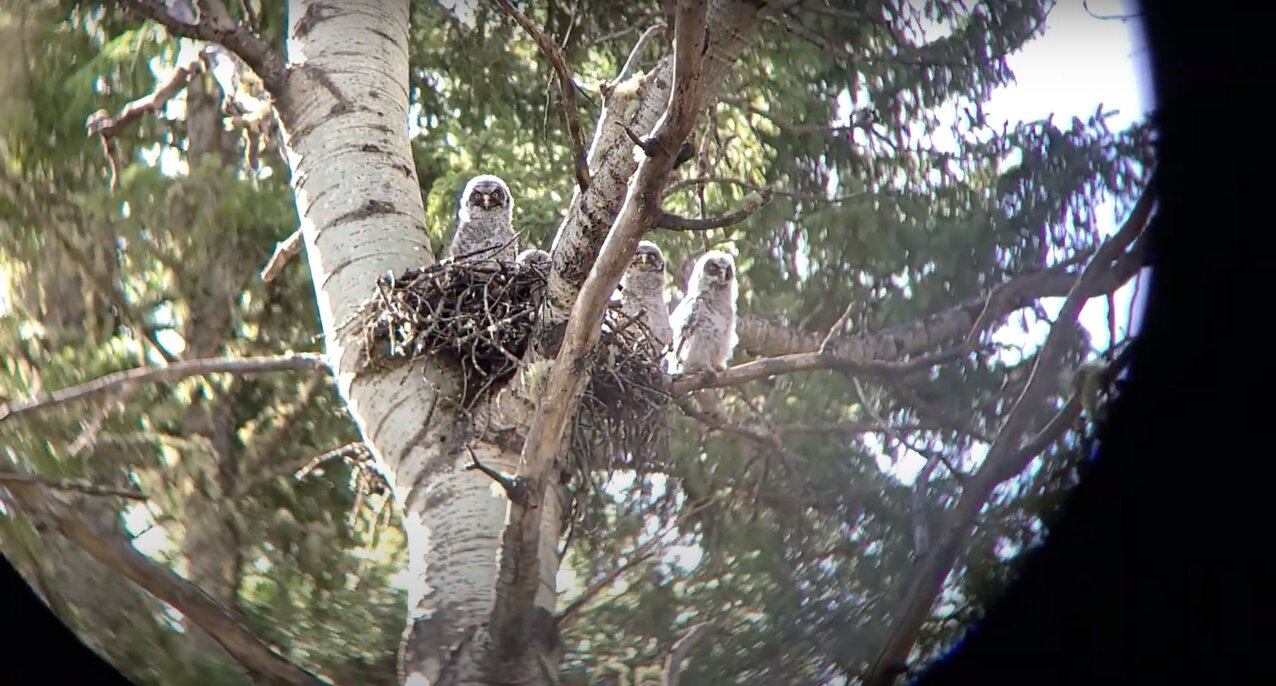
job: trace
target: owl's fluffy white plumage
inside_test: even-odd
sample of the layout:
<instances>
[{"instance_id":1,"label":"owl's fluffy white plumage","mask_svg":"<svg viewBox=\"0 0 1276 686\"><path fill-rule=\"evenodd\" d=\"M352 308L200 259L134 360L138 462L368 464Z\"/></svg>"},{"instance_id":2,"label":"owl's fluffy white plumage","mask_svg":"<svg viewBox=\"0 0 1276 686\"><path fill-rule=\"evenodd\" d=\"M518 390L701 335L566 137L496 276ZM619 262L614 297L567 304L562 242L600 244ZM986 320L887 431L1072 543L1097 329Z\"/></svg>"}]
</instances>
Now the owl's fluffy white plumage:
<instances>
[{"instance_id":1,"label":"owl's fluffy white plumage","mask_svg":"<svg viewBox=\"0 0 1276 686\"><path fill-rule=\"evenodd\" d=\"M657 245L644 239L639 244L620 282L621 292L620 297L622 311L628 316L640 320L657 343L658 347L662 352L672 343L673 334L668 307L664 295L664 288L666 276L666 266L663 254Z\"/></svg>"},{"instance_id":2,"label":"owl's fluffy white plumage","mask_svg":"<svg viewBox=\"0 0 1276 686\"><path fill-rule=\"evenodd\" d=\"M552 257L547 251L534 247L528 248L517 255L516 262L519 264L535 268L543 272L547 272L552 262Z\"/></svg>"},{"instance_id":3,"label":"owl's fluffy white plumage","mask_svg":"<svg viewBox=\"0 0 1276 686\"><path fill-rule=\"evenodd\" d=\"M473 177L466 185L459 199L458 225L451 241L445 252L445 256L469 260L491 260L514 261L517 251L512 221L513 200L508 185L497 176L485 174Z\"/></svg>"},{"instance_id":4,"label":"owl's fluffy white plumage","mask_svg":"<svg viewBox=\"0 0 1276 686\"><path fill-rule=\"evenodd\" d=\"M721 251L708 251L696 262L688 287L688 292L671 315L673 342L667 361L669 372L694 372L724 369L737 343L736 325L736 311L738 291L734 260L731 255Z\"/></svg>"}]
</instances>

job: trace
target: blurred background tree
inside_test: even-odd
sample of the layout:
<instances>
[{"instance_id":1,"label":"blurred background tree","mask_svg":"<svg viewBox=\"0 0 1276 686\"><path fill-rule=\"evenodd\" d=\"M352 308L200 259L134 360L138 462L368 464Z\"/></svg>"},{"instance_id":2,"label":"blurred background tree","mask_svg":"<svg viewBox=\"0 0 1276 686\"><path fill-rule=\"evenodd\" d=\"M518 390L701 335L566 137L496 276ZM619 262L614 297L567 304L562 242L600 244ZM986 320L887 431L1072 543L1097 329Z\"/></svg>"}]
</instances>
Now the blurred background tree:
<instances>
[{"instance_id":1,"label":"blurred background tree","mask_svg":"<svg viewBox=\"0 0 1276 686\"><path fill-rule=\"evenodd\" d=\"M1101 241L1096 206L1112 200L1123 214L1138 197L1151 159L1147 126L1109 130L1110 115L993 125L981 109L995 89L1013 81L1005 59L1041 33L1052 2L857 2L795 1L766 21L694 135L696 154L666 191L666 210L693 217L728 215L756 188L772 188L775 199L742 223L709 232L655 232L671 267L675 300L696 256L713 247L738 256L742 312L813 334L888 332L987 297L991 288L1092 253ZM910 570L929 550L1026 381L1036 354L991 340L935 367L875 379L837 371L805 372L753 382L725 393L729 424L712 426L674 411L671 464L660 473L596 474L587 526L572 531L560 579L566 657L563 684L658 684L665 657L695 624L716 620L684 668L685 683L852 683L888 639ZM304 259L264 282L258 272L297 221L273 126L247 120L235 105L255 88L218 72L217 59L98 3L37 0L0 3L0 388L0 401L19 400L126 368L200 358L322 351L314 299ZM259 637L294 661L339 683L390 684L407 611L394 575L403 567L403 536L388 490L357 444L357 432L326 378L314 372L215 374L147 385L0 424L0 469L138 488L144 501L61 490L58 496L239 613ZM548 248L574 182L571 150L552 69L526 34L493 4L414 3L411 41L414 154L435 247L448 238L460 186L477 170L502 175L517 197L515 222L530 242ZM248 684L234 662L181 616L18 512L0 484L0 547L60 616L139 684ZM970 544L920 634L913 669L938 654L1004 585L1015 556L1041 539L1045 517L1066 489L1085 423L1072 422L987 499ZM662 4L578 0L523 8L561 47L579 85L582 123L591 131L599 105L598 84L615 76L644 30L662 21ZM1113 354L1122 342L1095 345L1083 328L1064 321L1068 333L1052 364L1066 370ZM176 76L176 88L109 136L85 134L94 112L115 113ZM1013 313L995 324L1028 329L1046 318L1040 298L1067 294L1038 285L1014 291ZM250 3L264 36L282 47L283 3ZM663 49L660 33L636 59L648 68ZM1054 409L1064 408L1072 387L1062 381L1049 393ZM1098 291L1111 293L1134 272L1127 268Z\"/></svg>"}]
</instances>

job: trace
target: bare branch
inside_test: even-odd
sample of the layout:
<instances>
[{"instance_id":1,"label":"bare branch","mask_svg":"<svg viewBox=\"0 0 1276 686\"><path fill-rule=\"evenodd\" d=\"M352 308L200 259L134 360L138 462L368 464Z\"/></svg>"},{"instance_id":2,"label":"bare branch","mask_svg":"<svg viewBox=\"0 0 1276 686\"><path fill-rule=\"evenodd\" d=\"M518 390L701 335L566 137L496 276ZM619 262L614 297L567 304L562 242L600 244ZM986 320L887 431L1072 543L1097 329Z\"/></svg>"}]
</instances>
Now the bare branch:
<instances>
[{"instance_id":1,"label":"bare branch","mask_svg":"<svg viewBox=\"0 0 1276 686\"><path fill-rule=\"evenodd\" d=\"M119 5L134 17L153 20L162 25L172 35L218 43L238 55L261 79L272 94L282 93L290 71L282 57L274 51L268 43L247 27L230 19L221 1L201 3L201 9L207 6L221 7L218 11L206 12L193 24L182 21L171 12L162 0L120 0Z\"/></svg>"},{"instance_id":2,"label":"bare branch","mask_svg":"<svg viewBox=\"0 0 1276 686\"><path fill-rule=\"evenodd\" d=\"M805 352L758 359L731 367L721 372L701 372L673 376L671 391L675 396L701 389L734 386L764 378L797 372L832 369L855 375L883 377L894 377L918 371L967 354L970 350L963 345L951 350L902 362L893 362L873 360L859 361L827 352Z\"/></svg>"},{"instance_id":3,"label":"bare branch","mask_svg":"<svg viewBox=\"0 0 1276 686\"><path fill-rule=\"evenodd\" d=\"M553 266L549 277L536 347L544 355L553 355L580 291L626 201L642 158L635 155L624 131L625 125L645 135L659 128L668 104L676 104L683 96L670 94L674 81L675 55L666 56L648 73L636 73L624 82L603 88L603 107L588 154L593 183L587 192L574 194L554 239ZM743 0L714 1L711 16L712 31L705 41L699 85L707 94L718 87L753 34L758 22L759 3ZM686 134L666 142L647 135L639 136L676 152L681 150ZM651 196L659 199L664 178Z\"/></svg>"},{"instance_id":4,"label":"bare branch","mask_svg":"<svg viewBox=\"0 0 1276 686\"><path fill-rule=\"evenodd\" d=\"M7 488L38 523L61 534L96 560L176 609L211 637L246 670L256 683L278 686L322 686L330 683L285 659L258 639L240 619L201 590L171 570L153 561L134 548L130 541L83 518L71 508L42 494L39 485L11 482Z\"/></svg>"},{"instance_id":5,"label":"bare branch","mask_svg":"<svg viewBox=\"0 0 1276 686\"><path fill-rule=\"evenodd\" d=\"M164 382L195 376L222 373L242 375L279 371L326 371L329 367L320 355L308 353L294 353L285 355L251 358L213 358L182 361L160 367L141 367L112 373L82 384L50 393L24 403L5 403L0 406L0 423L26 413L42 410L77 400L88 399L119 388L138 384Z\"/></svg>"},{"instance_id":6,"label":"bare branch","mask_svg":"<svg viewBox=\"0 0 1276 686\"><path fill-rule=\"evenodd\" d=\"M1037 453L1029 451L1049 444L1053 432L1061 432L1075 416L1074 398L1036 437L1021 445L1020 441L1034 413L1049 394L1058 377L1059 351L1093 287L1093 282L1102 278L1119 255L1140 236L1148 222L1157 190L1155 175L1123 226L1105 242L1069 290L1055 322L1035 358L1029 379L979 468L969 479L934 548L911 571L887 641L873 662L864 681L866 686L889 686L900 673L935 600L972 531L976 517L996 486L1023 470Z\"/></svg>"},{"instance_id":7,"label":"bare branch","mask_svg":"<svg viewBox=\"0 0 1276 686\"><path fill-rule=\"evenodd\" d=\"M295 470L294 476L298 479L304 478L321 465L326 462L337 459L357 458L370 459L371 455L366 445L361 441L356 441L326 452L309 459L301 468Z\"/></svg>"},{"instance_id":8,"label":"bare branch","mask_svg":"<svg viewBox=\"0 0 1276 686\"><path fill-rule=\"evenodd\" d=\"M303 233L301 229L297 229L285 239L277 244L274 252L261 272L261 279L266 282L271 282L278 276L289 261L300 252L303 244Z\"/></svg>"},{"instance_id":9,"label":"bare branch","mask_svg":"<svg viewBox=\"0 0 1276 686\"><path fill-rule=\"evenodd\" d=\"M676 642L671 653L666 660L663 676L662 686L678 686L684 662L689 654L696 644L717 627L717 620L708 620L695 625L680 639Z\"/></svg>"},{"instance_id":10,"label":"bare branch","mask_svg":"<svg viewBox=\"0 0 1276 686\"><path fill-rule=\"evenodd\" d=\"M1077 281L1077 274L1062 265L1018 276L994 288L989 294L968 300L927 316L874 332L838 337L832 340L826 350L848 360L899 360L947 345L976 340L979 335L1010 314L1043 298L1067 296ZM755 355L774 356L821 350L824 335L799 330L783 323L743 314L737 322L737 332L742 348ZM1097 267L1093 277L1081 283L1080 297L1087 299L1116 290L1136 274L1141 267L1140 241L1132 250L1103 262L1091 262Z\"/></svg>"},{"instance_id":11,"label":"bare branch","mask_svg":"<svg viewBox=\"0 0 1276 686\"><path fill-rule=\"evenodd\" d=\"M497 4L519 24L533 39L546 57L551 63L557 75L562 95L563 112L572 145L577 183L582 192L589 187L589 172L585 147L579 120L576 92L577 87L560 49L555 42L509 0L495 0Z\"/></svg>"},{"instance_id":12,"label":"bare branch","mask_svg":"<svg viewBox=\"0 0 1276 686\"><path fill-rule=\"evenodd\" d=\"M101 135L105 138L111 137L146 113L157 111L204 70L203 54L196 53L184 63L179 64L171 76L165 81L159 84L154 91L123 106L117 115L112 118L104 108L96 112L86 120L87 136Z\"/></svg>"},{"instance_id":13,"label":"bare branch","mask_svg":"<svg viewBox=\"0 0 1276 686\"><path fill-rule=\"evenodd\" d=\"M136 489L116 487L97 484L85 480L52 478L38 475L9 472L0 472L0 483L11 483L38 484L48 488L59 490L73 491L98 496L116 496L136 500L146 500L149 496Z\"/></svg>"},{"instance_id":14,"label":"bare branch","mask_svg":"<svg viewBox=\"0 0 1276 686\"><path fill-rule=\"evenodd\" d=\"M736 225L746 220L769 202L772 196L770 189L763 188L761 192L751 192L744 200L743 205L740 209L723 216L710 218L695 218L685 217L666 212L661 215L657 222L657 227L662 229L682 231L698 231L718 229Z\"/></svg>"},{"instance_id":15,"label":"bare branch","mask_svg":"<svg viewBox=\"0 0 1276 686\"><path fill-rule=\"evenodd\" d=\"M518 477L511 477L495 469L483 464L477 457L471 449L470 451L471 462L465 467L465 471L479 471L497 483L504 491L511 502L525 503L529 492L522 485Z\"/></svg>"},{"instance_id":16,"label":"bare branch","mask_svg":"<svg viewBox=\"0 0 1276 686\"><path fill-rule=\"evenodd\" d=\"M611 83L619 83L624 81L632 75L633 70L642 51L645 47L652 39L666 28L664 24L657 24L644 31L635 44L627 58L618 75L613 79Z\"/></svg>"}]
</instances>

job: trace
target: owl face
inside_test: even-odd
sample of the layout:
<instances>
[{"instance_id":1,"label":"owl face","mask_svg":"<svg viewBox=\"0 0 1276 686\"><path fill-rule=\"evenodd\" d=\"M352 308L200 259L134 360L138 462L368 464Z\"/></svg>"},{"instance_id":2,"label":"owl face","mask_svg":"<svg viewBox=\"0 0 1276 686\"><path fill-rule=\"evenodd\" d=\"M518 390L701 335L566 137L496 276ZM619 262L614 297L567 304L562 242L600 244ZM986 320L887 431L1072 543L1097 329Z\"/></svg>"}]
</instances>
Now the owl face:
<instances>
[{"instance_id":1,"label":"owl face","mask_svg":"<svg viewBox=\"0 0 1276 686\"><path fill-rule=\"evenodd\" d=\"M735 268L733 256L721 251L710 251L701 257L696 266L697 275L696 282L704 286L720 288L731 286L735 276Z\"/></svg>"},{"instance_id":2,"label":"owl face","mask_svg":"<svg viewBox=\"0 0 1276 686\"><path fill-rule=\"evenodd\" d=\"M631 260L629 269L634 272L645 273L656 273L665 271L665 261L661 250L656 244L645 240L640 242Z\"/></svg>"},{"instance_id":3,"label":"owl face","mask_svg":"<svg viewBox=\"0 0 1276 686\"><path fill-rule=\"evenodd\" d=\"M472 214L483 212L503 212L508 214L512 208L512 198L507 184L501 179L493 175L480 175L470 179L461 195L461 211L462 219L467 219Z\"/></svg>"}]
</instances>

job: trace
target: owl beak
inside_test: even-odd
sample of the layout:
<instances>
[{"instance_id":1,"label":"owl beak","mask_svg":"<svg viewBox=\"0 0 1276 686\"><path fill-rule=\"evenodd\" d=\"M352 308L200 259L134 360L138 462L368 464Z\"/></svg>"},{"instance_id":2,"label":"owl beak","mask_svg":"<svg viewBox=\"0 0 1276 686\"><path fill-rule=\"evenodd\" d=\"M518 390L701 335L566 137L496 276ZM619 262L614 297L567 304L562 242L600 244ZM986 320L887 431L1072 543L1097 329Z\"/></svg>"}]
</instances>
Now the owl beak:
<instances>
[{"instance_id":1,"label":"owl beak","mask_svg":"<svg viewBox=\"0 0 1276 686\"><path fill-rule=\"evenodd\" d=\"M482 201L482 205L484 209L490 209L492 202L492 197L490 193L481 193Z\"/></svg>"}]
</instances>

